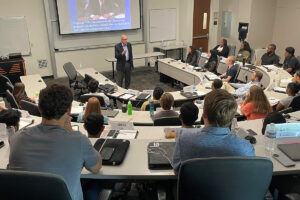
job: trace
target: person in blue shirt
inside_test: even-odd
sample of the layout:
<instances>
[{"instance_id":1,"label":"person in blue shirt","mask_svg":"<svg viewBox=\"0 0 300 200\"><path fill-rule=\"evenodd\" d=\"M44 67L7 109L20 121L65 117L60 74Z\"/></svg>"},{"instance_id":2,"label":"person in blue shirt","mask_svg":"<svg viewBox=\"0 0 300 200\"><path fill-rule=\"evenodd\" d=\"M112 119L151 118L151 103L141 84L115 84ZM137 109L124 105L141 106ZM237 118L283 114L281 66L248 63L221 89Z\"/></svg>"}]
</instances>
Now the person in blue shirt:
<instances>
[{"instance_id":1,"label":"person in blue shirt","mask_svg":"<svg viewBox=\"0 0 300 200\"><path fill-rule=\"evenodd\" d=\"M206 95L204 103L203 114L204 123L205 127L196 132L182 133L179 137L175 147L172 164L174 171L178 172L182 162L189 159L198 158L216 157L237 156L255 156L255 152L253 146L246 140L238 137L231 132L228 127L229 127L235 115L237 108L237 104L233 96L225 90L219 89L212 91Z\"/></svg>"},{"instance_id":2,"label":"person in blue shirt","mask_svg":"<svg viewBox=\"0 0 300 200\"><path fill-rule=\"evenodd\" d=\"M263 76L263 73L259 71L255 71L253 74L252 72L251 81L245 84L231 83L228 84L232 86L232 87L236 89L234 93L233 91L233 94L239 97L245 97L246 93L248 93L251 87L251 86L255 85L259 87L261 87L261 83L260 82Z\"/></svg>"}]
</instances>

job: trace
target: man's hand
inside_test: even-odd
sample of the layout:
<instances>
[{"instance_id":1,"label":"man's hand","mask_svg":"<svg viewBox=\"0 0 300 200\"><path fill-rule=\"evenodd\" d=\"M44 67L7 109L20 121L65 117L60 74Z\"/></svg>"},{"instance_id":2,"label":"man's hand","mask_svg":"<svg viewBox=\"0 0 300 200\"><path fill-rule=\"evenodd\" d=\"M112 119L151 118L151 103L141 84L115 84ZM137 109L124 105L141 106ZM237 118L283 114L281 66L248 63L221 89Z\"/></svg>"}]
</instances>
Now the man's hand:
<instances>
[{"instance_id":1,"label":"man's hand","mask_svg":"<svg viewBox=\"0 0 300 200\"><path fill-rule=\"evenodd\" d=\"M123 49L122 55L125 55L126 53L125 49L124 51Z\"/></svg>"}]
</instances>

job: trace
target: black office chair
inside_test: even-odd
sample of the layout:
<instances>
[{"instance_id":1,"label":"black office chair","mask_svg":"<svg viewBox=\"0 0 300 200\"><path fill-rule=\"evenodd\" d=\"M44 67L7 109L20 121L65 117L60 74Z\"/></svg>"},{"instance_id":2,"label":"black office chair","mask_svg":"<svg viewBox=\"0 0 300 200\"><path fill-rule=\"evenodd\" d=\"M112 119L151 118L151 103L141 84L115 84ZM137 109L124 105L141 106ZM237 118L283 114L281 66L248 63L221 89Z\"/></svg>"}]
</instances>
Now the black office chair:
<instances>
[{"instance_id":1,"label":"black office chair","mask_svg":"<svg viewBox=\"0 0 300 200\"><path fill-rule=\"evenodd\" d=\"M98 98L99 101L101 106L104 107L106 107L106 105L103 97L98 95L88 94L84 94L86 95L81 95L80 98L80 102L84 103L88 101L89 98L94 97Z\"/></svg>"},{"instance_id":2,"label":"black office chair","mask_svg":"<svg viewBox=\"0 0 300 200\"><path fill-rule=\"evenodd\" d=\"M152 104L154 105L154 111L156 111L156 108L160 108L161 107L160 103L156 103ZM147 106L146 104L145 110L148 111L150 110L150 104L148 104Z\"/></svg>"},{"instance_id":3,"label":"black office chair","mask_svg":"<svg viewBox=\"0 0 300 200\"><path fill-rule=\"evenodd\" d=\"M217 61L215 69L213 73L218 73L219 63L220 65L221 58L218 54L217 57Z\"/></svg>"},{"instance_id":4,"label":"black office chair","mask_svg":"<svg viewBox=\"0 0 300 200\"><path fill-rule=\"evenodd\" d=\"M54 200L52 199L59 200L72 200L70 195L66 184L63 179L59 176L54 174L35 172L22 171L4 170L0 170L0 200L23 200L27 199L34 200Z\"/></svg>"},{"instance_id":5,"label":"black office chair","mask_svg":"<svg viewBox=\"0 0 300 200\"><path fill-rule=\"evenodd\" d=\"M154 120L154 126L181 126L181 122L178 117L162 117L164 118L159 118Z\"/></svg>"},{"instance_id":6,"label":"black office chair","mask_svg":"<svg viewBox=\"0 0 300 200\"><path fill-rule=\"evenodd\" d=\"M29 114L32 115L40 117L41 115L40 113L37 105L31 102L23 100L20 101L20 105L23 111L24 110L28 111Z\"/></svg>"},{"instance_id":7,"label":"black office chair","mask_svg":"<svg viewBox=\"0 0 300 200\"><path fill-rule=\"evenodd\" d=\"M298 96L294 97L294 98L289 106L290 107L293 109L293 112L299 111L300 109L300 96Z\"/></svg>"},{"instance_id":8,"label":"black office chair","mask_svg":"<svg viewBox=\"0 0 300 200\"><path fill-rule=\"evenodd\" d=\"M199 50L196 50L196 65L193 67L198 67L199 61L201 57L201 54Z\"/></svg>"},{"instance_id":9,"label":"black office chair","mask_svg":"<svg viewBox=\"0 0 300 200\"><path fill-rule=\"evenodd\" d=\"M237 67L237 72L232 82L235 83L237 82L237 79L240 72L240 68L241 69L239 65L237 64L234 65Z\"/></svg>"},{"instance_id":10,"label":"black office chair","mask_svg":"<svg viewBox=\"0 0 300 200\"><path fill-rule=\"evenodd\" d=\"M191 200L218 200L222 199L239 200L256 200L263 199L267 192L272 177L273 169L273 164L271 160L267 158L257 157L220 157L218 158L205 158L193 159L183 162L179 172L178 181L178 200L188 199Z\"/></svg>"},{"instance_id":11,"label":"black office chair","mask_svg":"<svg viewBox=\"0 0 300 200\"><path fill-rule=\"evenodd\" d=\"M229 56L235 56L236 46L237 45L228 45L229 51L228 57Z\"/></svg>"},{"instance_id":12,"label":"black office chair","mask_svg":"<svg viewBox=\"0 0 300 200\"><path fill-rule=\"evenodd\" d=\"M14 87L11 82L6 82L6 87L12 94Z\"/></svg>"},{"instance_id":13,"label":"black office chair","mask_svg":"<svg viewBox=\"0 0 300 200\"><path fill-rule=\"evenodd\" d=\"M19 109L19 107L14 97L10 91L8 90L6 90L6 98L7 100L10 104L11 108Z\"/></svg>"},{"instance_id":14,"label":"black office chair","mask_svg":"<svg viewBox=\"0 0 300 200\"><path fill-rule=\"evenodd\" d=\"M0 75L0 96L5 96L7 88L6 82L7 84L7 82L11 83L11 81L5 76L1 74Z\"/></svg>"},{"instance_id":15,"label":"black office chair","mask_svg":"<svg viewBox=\"0 0 300 200\"><path fill-rule=\"evenodd\" d=\"M86 86L82 81L78 80L77 72L74 66L71 62L68 62L63 65L64 70L66 73L69 79L69 83L70 87L74 89L74 90L79 89L81 92L82 94L82 90L86 88Z\"/></svg>"}]
</instances>

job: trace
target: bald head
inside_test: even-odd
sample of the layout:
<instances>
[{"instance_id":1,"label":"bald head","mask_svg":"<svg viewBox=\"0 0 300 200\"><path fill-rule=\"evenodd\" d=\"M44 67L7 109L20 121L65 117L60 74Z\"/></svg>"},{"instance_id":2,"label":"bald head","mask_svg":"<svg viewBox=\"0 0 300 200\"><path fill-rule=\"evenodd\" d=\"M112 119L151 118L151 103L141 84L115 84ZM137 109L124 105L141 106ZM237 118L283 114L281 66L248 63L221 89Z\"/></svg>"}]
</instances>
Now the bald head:
<instances>
[{"instance_id":1,"label":"bald head","mask_svg":"<svg viewBox=\"0 0 300 200\"><path fill-rule=\"evenodd\" d=\"M122 35L121 38L121 42L125 45L127 45L127 36L126 35Z\"/></svg>"}]
</instances>

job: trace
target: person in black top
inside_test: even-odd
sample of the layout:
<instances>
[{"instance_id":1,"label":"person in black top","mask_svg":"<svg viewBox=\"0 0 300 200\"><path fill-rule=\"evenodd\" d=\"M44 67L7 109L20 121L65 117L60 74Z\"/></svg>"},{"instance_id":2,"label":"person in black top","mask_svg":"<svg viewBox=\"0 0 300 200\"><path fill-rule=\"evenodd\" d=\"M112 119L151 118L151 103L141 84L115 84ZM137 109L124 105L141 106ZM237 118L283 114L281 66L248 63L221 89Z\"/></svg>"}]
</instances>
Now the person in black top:
<instances>
[{"instance_id":1,"label":"person in black top","mask_svg":"<svg viewBox=\"0 0 300 200\"><path fill-rule=\"evenodd\" d=\"M293 47L287 47L285 50L285 59L283 65L283 69L290 73L291 75L295 75L294 74L299 68L299 63L298 59L294 56L295 50Z\"/></svg>"},{"instance_id":2,"label":"person in black top","mask_svg":"<svg viewBox=\"0 0 300 200\"><path fill-rule=\"evenodd\" d=\"M229 56L226 60L226 64L228 65L228 69L227 69L226 73L223 74L218 77L222 78L223 83L224 82L230 82L230 83L234 82L234 79L237 73L238 68L236 67L238 66L234 65L235 61L235 56Z\"/></svg>"},{"instance_id":3,"label":"person in black top","mask_svg":"<svg viewBox=\"0 0 300 200\"><path fill-rule=\"evenodd\" d=\"M210 50L210 53L208 53L209 58L207 63L204 65L204 69L205 67L208 71L212 72L216 72L216 68L218 61L217 51L215 50Z\"/></svg>"},{"instance_id":4,"label":"person in black top","mask_svg":"<svg viewBox=\"0 0 300 200\"><path fill-rule=\"evenodd\" d=\"M260 66L261 65L273 65L278 66L279 64L279 56L278 56L275 54L276 46L275 44L272 44L268 45L267 49L267 53L266 53L262 56L260 61L256 64Z\"/></svg>"},{"instance_id":5,"label":"person in black top","mask_svg":"<svg viewBox=\"0 0 300 200\"><path fill-rule=\"evenodd\" d=\"M194 66L198 66L197 59L197 52L195 48L196 47L190 46L189 45L188 51L188 55L186 61L187 64Z\"/></svg>"},{"instance_id":6,"label":"person in black top","mask_svg":"<svg viewBox=\"0 0 300 200\"><path fill-rule=\"evenodd\" d=\"M229 49L227 45L227 41L226 39L222 39L220 42L220 44L216 46L213 50L216 50L218 55L224 57L226 57L227 58L229 53Z\"/></svg>"}]
</instances>

